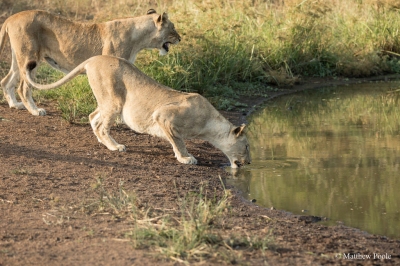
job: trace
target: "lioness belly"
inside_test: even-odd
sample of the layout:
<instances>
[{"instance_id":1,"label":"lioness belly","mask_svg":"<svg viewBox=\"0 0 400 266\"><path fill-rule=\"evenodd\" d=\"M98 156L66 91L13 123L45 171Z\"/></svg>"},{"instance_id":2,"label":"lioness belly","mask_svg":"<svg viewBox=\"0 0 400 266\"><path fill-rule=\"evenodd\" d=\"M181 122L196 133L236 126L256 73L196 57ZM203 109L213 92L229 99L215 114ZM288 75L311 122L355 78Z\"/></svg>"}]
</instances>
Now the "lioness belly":
<instances>
[{"instance_id":1,"label":"lioness belly","mask_svg":"<svg viewBox=\"0 0 400 266\"><path fill-rule=\"evenodd\" d=\"M150 118L152 117L143 117L141 118L137 116L134 117L127 112L122 112L121 117L122 120L128 127L136 132L144 134L148 134L153 136L157 136L163 138L164 138L164 134L163 131L157 123Z\"/></svg>"}]
</instances>

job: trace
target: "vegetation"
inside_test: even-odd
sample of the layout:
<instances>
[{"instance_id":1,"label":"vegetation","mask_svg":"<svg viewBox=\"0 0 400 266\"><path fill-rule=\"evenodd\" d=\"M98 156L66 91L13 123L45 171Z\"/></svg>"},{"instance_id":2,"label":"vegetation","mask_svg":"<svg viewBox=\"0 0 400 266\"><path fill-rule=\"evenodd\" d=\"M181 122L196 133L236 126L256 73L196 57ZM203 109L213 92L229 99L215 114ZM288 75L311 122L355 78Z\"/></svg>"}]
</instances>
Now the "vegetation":
<instances>
[{"instance_id":1,"label":"vegetation","mask_svg":"<svg viewBox=\"0 0 400 266\"><path fill-rule=\"evenodd\" d=\"M1 3L0 7L10 14L27 9L38 8L48 10L76 20L101 22L118 17L142 15L150 8L155 8L159 12L167 11L183 38L181 44L172 48L169 56L161 57L154 51L141 52L136 64L146 73L162 83L179 90L201 93L219 108L228 109L241 106L237 99L241 94L264 95L271 89L270 85L284 86L293 84L301 77L321 77L334 76L357 77L400 72L400 23L399 17L400 3L395 0L340 0L328 1L290 0L286 1L276 0L231 1L221 0L212 1L186 0L155 1L150 5L141 1L131 0L118 1L112 0L101 1L93 0L40 1L6 0ZM71 112L65 115L68 120L74 121L86 116L91 108L85 108L81 101L65 94L59 95L50 94L58 98L64 112ZM81 90L88 90L87 85L83 82ZM85 101L87 92L84 97L77 96Z\"/></svg>"},{"instance_id":2,"label":"vegetation","mask_svg":"<svg viewBox=\"0 0 400 266\"><path fill-rule=\"evenodd\" d=\"M133 193L125 192L122 181L117 192L111 192L106 189L103 184L105 176L98 176L93 186L99 198L87 203L81 209L86 213L92 215L99 213L107 213L118 219L130 219L133 223L133 228L125 232L125 238L129 239L135 248L151 250L171 259L181 262L197 262L209 259L226 263L236 263L241 261L240 255L243 250L264 250L274 248L272 238L268 233L262 238L255 236L239 235L230 235L224 234L224 222L229 217L230 207L229 202L230 194L228 190L224 191L222 197L216 197L208 198L205 190L201 187L198 192L193 192L185 197L177 199L178 210L156 210L149 208L139 207L139 202Z\"/></svg>"}]
</instances>

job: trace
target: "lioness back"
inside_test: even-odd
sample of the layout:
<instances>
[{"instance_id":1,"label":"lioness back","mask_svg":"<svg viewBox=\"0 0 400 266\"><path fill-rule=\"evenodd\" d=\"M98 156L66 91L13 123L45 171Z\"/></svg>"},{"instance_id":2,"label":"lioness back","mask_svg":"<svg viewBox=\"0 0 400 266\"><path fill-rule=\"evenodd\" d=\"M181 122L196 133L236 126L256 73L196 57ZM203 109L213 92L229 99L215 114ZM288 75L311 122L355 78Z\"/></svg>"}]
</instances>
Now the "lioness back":
<instances>
[{"instance_id":1,"label":"lioness back","mask_svg":"<svg viewBox=\"0 0 400 266\"><path fill-rule=\"evenodd\" d=\"M52 66L67 73L79 63L91 57L102 53L103 46L99 24L91 23L78 23L60 16L52 15L45 11L25 11L18 13L11 17L6 22L8 25L8 32L11 45L18 58L20 53L28 43L32 46L26 51L30 52L23 57L35 58L37 51L33 46L38 44L40 45L40 54L46 60L53 62Z\"/></svg>"},{"instance_id":2,"label":"lioness back","mask_svg":"<svg viewBox=\"0 0 400 266\"><path fill-rule=\"evenodd\" d=\"M110 99L112 99L112 105L121 109L124 122L135 131L142 133L158 132L151 129L155 124L155 119L162 115L168 114L170 121L181 128L182 134L185 138L191 138L199 135L211 119L221 120L222 116L204 97L196 93L188 93L175 90L161 84L156 81L142 72L135 66L124 60L118 58L107 56L97 56L90 59L86 67L88 78L94 94L99 106L110 106Z\"/></svg>"}]
</instances>

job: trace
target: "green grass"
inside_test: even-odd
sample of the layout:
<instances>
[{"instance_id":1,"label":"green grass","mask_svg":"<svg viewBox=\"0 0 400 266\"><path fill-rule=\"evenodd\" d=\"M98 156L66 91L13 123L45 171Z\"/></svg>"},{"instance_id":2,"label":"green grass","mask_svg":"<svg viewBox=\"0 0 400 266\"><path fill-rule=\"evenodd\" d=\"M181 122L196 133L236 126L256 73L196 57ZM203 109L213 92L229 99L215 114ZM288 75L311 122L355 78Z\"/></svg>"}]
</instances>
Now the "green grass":
<instances>
[{"instance_id":1,"label":"green grass","mask_svg":"<svg viewBox=\"0 0 400 266\"><path fill-rule=\"evenodd\" d=\"M160 57L156 51L144 51L139 54L136 65L146 73L161 83L178 90L196 92L205 95L217 108L224 109L240 108L239 96L243 94L268 95L272 86L283 86L295 84L300 77L362 77L390 73L400 73L400 20L398 19L400 4L394 0L384 0L377 2L373 0L358 0L310 1L306 0L268 1L255 0L235 1L219 0L215 1L183 0L160 1L150 6L140 1L129 0L120 2L110 1L82 1L70 0L54 2L33 0L29 4L23 1L5 1L1 7L14 13L26 9L34 8L47 9L75 20L104 21L119 17L140 15L145 13L148 8L155 8L159 12L167 11L182 37L182 42L172 48L168 56ZM79 94L63 95L59 108L70 114L65 114L66 120L79 122L94 107L88 106L87 110L79 102L88 95L84 92L81 99ZM70 84L69 89L75 86Z\"/></svg>"},{"instance_id":2,"label":"green grass","mask_svg":"<svg viewBox=\"0 0 400 266\"><path fill-rule=\"evenodd\" d=\"M155 256L161 256L184 263L199 262L209 259L227 263L236 263L241 260L240 255L242 250L265 250L274 248L272 237L268 233L263 237L250 236L238 234L229 236L223 229L230 212L230 192L226 189L221 197L217 197L215 191L213 196L209 198L204 188L200 187L198 192L191 192L182 197L178 197L176 204L179 208L173 211L169 210L157 211L150 207L138 207L139 200L134 193L128 192L123 188L123 184L121 181L117 191L111 192L106 189L103 184L107 177L101 175L96 177L96 181L92 186L97 195L97 199L85 204L82 210L89 215L94 215L98 213L107 213L118 219L122 218L132 220L133 227L125 232L125 238L129 240L135 249L147 249Z\"/></svg>"},{"instance_id":3,"label":"green grass","mask_svg":"<svg viewBox=\"0 0 400 266\"><path fill-rule=\"evenodd\" d=\"M14 169L10 171L12 174L17 175L30 175L31 173L30 171L24 168L20 167L21 168Z\"/></svg>"},{"instance_id":4,"label":"green grass","mask_svg":"<svg viewBox=\"0 0 400 266\"><path fill-rule=\"evenodd\" d=\"M88 115L96 109L97 104L88 82L86 75L81 75L68 83L54 90L42 91L35 91L34 95L37 100L48 99L57 101L58 107L62 112L62 117L71 123L88 123ZM57 71L46 65L42 65L39 70L37 76L41 83L50 83L60 79L63 75L62 73Z\"/></svg>"}]
</instances>

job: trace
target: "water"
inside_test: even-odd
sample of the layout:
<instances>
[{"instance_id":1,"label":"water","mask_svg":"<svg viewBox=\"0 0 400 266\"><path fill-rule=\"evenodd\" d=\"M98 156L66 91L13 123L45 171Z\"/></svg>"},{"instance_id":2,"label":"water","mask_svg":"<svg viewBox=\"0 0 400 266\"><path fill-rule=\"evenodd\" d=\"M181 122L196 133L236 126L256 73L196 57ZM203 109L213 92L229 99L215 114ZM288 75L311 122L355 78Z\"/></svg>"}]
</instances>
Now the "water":
<instances>
[{"instance_id":1,"label":"water","mask_svg":"<svg viewBox=\"0 0 400 266\"><path fill-rule=\"evenodd\" d=\"M255 199L258 205L269 207L273 207L294 213L327 217L332 225L339 221L347 225L372 233L400 239L400 102L400 82L370 83L296 94L280 98L270 103L262 110L254 114L249 120L248 135L251 146L252 164L241 169L229 181L243 191L243 195L249 199Z\"/></svg>"}]
</instances>

